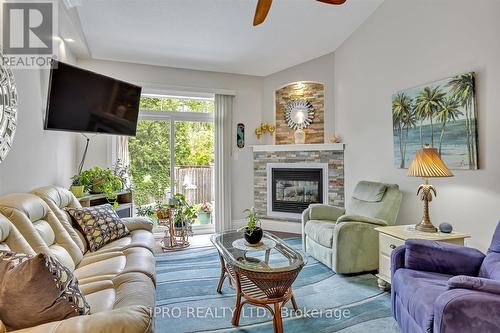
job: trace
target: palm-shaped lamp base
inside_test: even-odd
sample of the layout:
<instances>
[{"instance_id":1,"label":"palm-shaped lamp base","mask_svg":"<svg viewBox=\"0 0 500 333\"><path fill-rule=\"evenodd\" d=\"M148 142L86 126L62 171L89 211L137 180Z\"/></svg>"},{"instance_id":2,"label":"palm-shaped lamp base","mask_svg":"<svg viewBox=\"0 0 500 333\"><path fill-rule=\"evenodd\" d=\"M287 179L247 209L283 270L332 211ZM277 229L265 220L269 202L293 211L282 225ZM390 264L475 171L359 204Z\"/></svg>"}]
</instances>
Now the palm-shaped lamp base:
<instances>
[{"instance_id":1,"label":"palm-shaped lamp base","mask_svg":"<svg viewBox=\"0 0 500 333\"><path fill-rule=\"evenodd\" d=\"M417 191L418 196L420 193L421 198L424 203L423 215L422 220L419 224L416 225L416 230L424 232L437 232L437 228L432 224L430 220L429 209L429 204L432 200L432 194L433 192L435 197L437 194L435 189L432 185L428 184L427 178L425 184L420 185Z\"/></svg>"}]
</instances>

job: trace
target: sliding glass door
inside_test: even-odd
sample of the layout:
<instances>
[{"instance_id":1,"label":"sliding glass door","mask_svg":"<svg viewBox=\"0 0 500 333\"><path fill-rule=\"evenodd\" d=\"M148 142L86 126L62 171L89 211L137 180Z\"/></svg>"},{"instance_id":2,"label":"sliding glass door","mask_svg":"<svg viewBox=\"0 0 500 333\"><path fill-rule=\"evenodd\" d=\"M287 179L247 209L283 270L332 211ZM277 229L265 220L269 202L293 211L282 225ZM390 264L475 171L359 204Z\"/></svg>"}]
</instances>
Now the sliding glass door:
<instances>
[{"instance_id":1,"label":"sliding glass door","mask_svg":"<svg viewBox=\"0 0 500 333\"><path fill-rule=\"evenodd\" d=\"M199 213L197 219L192 226L195 231L213 231L214 183L214 137L213 98L174 97L154 95L144 95L141 100L141 107L140 118L136 137L129 140L129 148L131 164L131 176L134 186L134 203L138 209L146 209L154 206L157 201L167 201L173 194L182 193L190 204L195 205Z\"/></svg>"},{"instance_id":2,"label":"sliding glass door","mask_svg":"<svg viewBox=\"0 0 500 333\"><path fill-rule=\"evenodd\" d=\"M174 192L184 194L189 202L198 206L199 211L198 218L194 225L207 225L213 223L211 211L214 205L214 122L188 121L175 121L174 138L175 146L174 153Z\"/></svg>"}]
</instances>

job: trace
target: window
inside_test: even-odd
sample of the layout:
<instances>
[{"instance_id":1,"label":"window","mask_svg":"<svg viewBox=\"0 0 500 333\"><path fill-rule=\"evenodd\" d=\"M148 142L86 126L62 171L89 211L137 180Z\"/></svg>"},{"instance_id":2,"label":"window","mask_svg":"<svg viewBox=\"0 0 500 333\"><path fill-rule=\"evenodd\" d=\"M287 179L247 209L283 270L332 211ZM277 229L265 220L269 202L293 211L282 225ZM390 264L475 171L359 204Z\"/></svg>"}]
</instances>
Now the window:
<instances>
[{"instance_id":1,"label":"window","mask_svg":"<svg viewBox=\"0 0 500 333\"><path fill-rule=\"evenodd\" d=\"M141 98L140 109L147 111L167 111L184 112L207 113L214 113L214 103L212 99L189 97L170 97L158 95L143 95Z\"/></svg>"},{"instance_id":2,"label":"window","mask_svg":"<svg viewBox=\"0 0 500 333\"><path fill-rule=\"evenodd\" d=\"M159 199L167 201L172 193L183 193L188 201L201 209L202 205L214 207L214 103L213 98L185 97L176 97L156 95L142 95L140 106L141 110L138 124L136 137L129 140L130 165L130 172L134 187L133 197L136 207L152 205ZM193 226L206 224L213 225L212 214L200 214Z\"/></svg>"}]
</instances>

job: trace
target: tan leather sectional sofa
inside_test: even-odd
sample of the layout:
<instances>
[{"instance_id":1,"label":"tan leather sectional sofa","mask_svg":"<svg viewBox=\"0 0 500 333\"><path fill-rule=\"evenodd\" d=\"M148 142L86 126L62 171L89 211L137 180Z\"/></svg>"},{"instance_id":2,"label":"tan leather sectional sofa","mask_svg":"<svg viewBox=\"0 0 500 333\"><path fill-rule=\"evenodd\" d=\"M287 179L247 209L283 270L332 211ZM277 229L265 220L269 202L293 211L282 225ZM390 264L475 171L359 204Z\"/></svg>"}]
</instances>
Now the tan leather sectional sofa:
<instances>
[{"instance_id":1,"label":"tan leather sectional sofa","mask_svg":"<svg viewBox=\"0 0 500 333\"><path fill-rule=\"evenodd\" d=\"M17 333L42 333L119 332L129 333L142 332L153 332L153 310L155 302L155 273L154 240L151 221L143 218L127 218L123 220L130 232L129 236L115 241L94 252L89 252L83 235L72 227L71 218L65 211L64 207L81 207L77 199L66 189L51 186L37 189L31 193L13 194L0 197L0 249L30 254L45 253L57 258L61 263L73 271L91 308L91 314L87 316L80 316L57 322L48 323L27 329L15 331ZM0 320L0 333L4 332L5 328Z\"/></svg>"}]
</instances>

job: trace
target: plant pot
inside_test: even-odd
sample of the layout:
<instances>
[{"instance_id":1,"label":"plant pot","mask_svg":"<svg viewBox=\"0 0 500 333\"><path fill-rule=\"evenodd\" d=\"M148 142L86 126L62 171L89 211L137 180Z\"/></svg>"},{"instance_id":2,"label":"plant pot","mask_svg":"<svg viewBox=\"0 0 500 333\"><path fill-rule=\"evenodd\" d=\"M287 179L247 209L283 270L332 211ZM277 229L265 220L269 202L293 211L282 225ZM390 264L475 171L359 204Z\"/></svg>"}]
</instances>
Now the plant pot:
<instances>
[{"instance_id":1,"label":"plant pot","mask_svg":"<svg viewBox=\"0 0 500 333\"><path fill-rule=\"evenodd\" d=\"M83 185L77 186L72 185L70 188L70 191L76 196L74 197L80 198L84 196L84 187Z\"/></svg>"},{"instance_id":2,"label":"plant pot","mask_svg":"<svg viewBox=\"0 0 500 333\"><path fill-rule=\"evenodd\" d=\"M175 228L182 228L188 225L190 223L187 221L184 220L180 221L176 221L174 224Z\"/></svg>"},{"instance_id":3,"label":"plant pot","mask_svg":"<svg viewBox=\"0 0 500 333\"><path fill-rule=\"evenodd\" d=\"M90 189L90 192L93 194L102 194L103 192L103 188L102 183L103 185L103 180L101 179L93 179L93 181L92 185Z\"/></svg>"},{"instance_id":4,"label":"plant pot","mask_svg":"<svg viewBox=\"0 0 500 333\"><path fill-rule=\"evenodd\" d=\"M156 212L156 214L159 220L160 219L168 219L170 216L170 212L167 210L160 210Z\"/></svg>"},{"instance_id":5,"label":"plant pot","mask_svg":"<svg viewBox=\"0 0 500 333\"><path fill-rule=\"evenodd\" d=\"M115 209L118 208L119 204L117 200L118 199L107 199L108 203Z\"/></svg>"},{"instance_id":6,"label":"plant pot","mask_svg":"<svg viewBox=\"0 0 500 333\"><path fill-rule=\"evenodd\" d=\"M211 213L209 212L199 212L198 215L198 220L201 225L211 224Z\"/></svg>"},{"instance_id":7,"label":"plant pot","mask_svg":"<svg viewBox=\"0 0 500 333\"><path fill-rule=\"evenodd\" d=\"M244 230L244 236L246 241L250 244L256 244L260 242L263 236L263 230L259 227L255 227L252 233L250 235L248 230L247 226Z\"/></svg>"}]
</instances>

